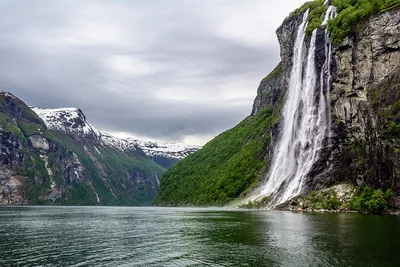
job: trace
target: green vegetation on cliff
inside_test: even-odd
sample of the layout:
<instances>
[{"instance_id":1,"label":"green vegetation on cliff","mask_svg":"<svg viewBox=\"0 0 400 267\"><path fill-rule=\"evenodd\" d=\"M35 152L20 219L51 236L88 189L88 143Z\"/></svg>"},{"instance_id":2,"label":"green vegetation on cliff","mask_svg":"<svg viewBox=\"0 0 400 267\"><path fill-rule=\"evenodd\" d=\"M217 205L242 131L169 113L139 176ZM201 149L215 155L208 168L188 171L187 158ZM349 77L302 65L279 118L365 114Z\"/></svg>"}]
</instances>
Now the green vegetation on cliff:
<instances>
[{"instance_id":1,"label":"green vegetation on cliff","mask_svg":"<svg viewBox=\"0 0 400 267\"><path fill-rule=\"evenodd\" d=\"M328 8L327 5L320 5L310 11L308 19L308 23L309 22L306 29L306 34L310 36L314 29L321 27L323 20Z\"/></svg>"},{"instance_id":2,"label":"green vegetation on cliff","mask_svg":"<svg viewBox=\"0 0 400 267\"><path fill-rule=\"evenodd\" d=\"M303 5L292 12L290 13L288 17L286 17L285 21L289 21L289 20L302 14L308 10L309 8L311 11L311 12L316 8L324 4L324 0L313 0L315 1L310 1L303 4Z\"/></svg>"},{"instance_id":3,"label":"green vegetation on cliff","mask_svg":"<svg viewBox=\"0 0 400 267\"><path fill-rule=\"evenodd\" d=\"M400 0L332 0L332 4L337 8L337 17L329 21L328 29L329 29L333 42L337 44L346 37L357 31L368 18L375 14L389 10L400 5ZM327 9L327 5L324 5L325 0L315 0L306 3L291 13L284 21L287 21L302 14L309 9L310 11L308 18L307 34L310 35L314 29L321 27L322 22Z\"/></svg>"},{"instance_id":4,"label":"green vegetation on cliff","mask_svg":"<svg viewBox=\"0 0 400 267\"><path fill-rule=\"evenodd\" d=\"M273 112L273 108L270 107L263 110L256 115L248 117L235 127L221 134L204 146L205 147L184 159L166 173L161 181L160 192L155 202L158 205L167 205L171 206L180 205L223 205L233 200L257 184L266 165L266 152L271 140L271 133L273 126L279 121L279 116Z\"/></svg>"},{"instance_id":5,"label":"green vegetation on cliff","mask_svg":"<svg viewBox=\"0 0 400 267\"><path fill-rule=\"evenodd\" d=\"M363 22L373 15L383 11L386 11L399 5L400 4L400 0L333 0L333 4L337 7L338 14L336 18L330 21L329 26L331 37L334 43L338 43L344 38L355 32L359 29Z\"/></svg>"},{"instance_id":6,"label":"green vegetation on cliff","mask_svg":"<svg viewBox=\"0 0 400 267\"><path fill-rule=\"evenodd\" d=\"M262 84L267 81L276 77L282 70L282 62L280 62L267 76L262 79L261 84Z\"/></svg>"},{"instance_id":7,"label":"green vegetation on cliff","mask_svg":"<svg viewBox=\"0 0 400 267\"><path fill-rule=\"evenodd\" d=\"M350 202L350 209L355 211L364 212L377 213L381 213L388 210L390 201L393 197L393 193L391 189L386 190L385 192L380 189L374 190L368 186L364 186L360 191Z\"/></svg>"}]
</instances>

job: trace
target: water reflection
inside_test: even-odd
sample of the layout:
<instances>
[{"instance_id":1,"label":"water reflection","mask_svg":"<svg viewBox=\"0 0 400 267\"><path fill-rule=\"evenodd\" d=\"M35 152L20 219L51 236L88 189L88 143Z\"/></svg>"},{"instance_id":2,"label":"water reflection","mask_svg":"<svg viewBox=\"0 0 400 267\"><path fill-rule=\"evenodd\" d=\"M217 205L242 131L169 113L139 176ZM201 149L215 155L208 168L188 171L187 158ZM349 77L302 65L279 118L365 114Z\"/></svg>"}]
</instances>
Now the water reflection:
<instances>
[{"instance_id":1,"label":"water reflection","mask_svg":"<svg viewBox=\"0 0 400 267\"><path fill-rule=\"evenodd\" d=\"M400 218L392 216L373 216L353 214L320 214L227 210L192 209L133 208L99 207L0 207L0 266L364 266L397 266L400 259L398 252L400 245Z\"/></svg>"}]
</instances>

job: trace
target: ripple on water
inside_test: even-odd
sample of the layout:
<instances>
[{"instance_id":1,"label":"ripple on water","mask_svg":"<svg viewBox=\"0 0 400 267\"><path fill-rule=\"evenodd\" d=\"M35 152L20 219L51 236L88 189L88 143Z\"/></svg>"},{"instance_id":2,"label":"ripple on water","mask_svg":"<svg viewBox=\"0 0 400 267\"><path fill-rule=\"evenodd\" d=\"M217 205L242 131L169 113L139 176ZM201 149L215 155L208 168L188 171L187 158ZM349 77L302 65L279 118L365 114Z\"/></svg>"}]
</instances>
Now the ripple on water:
<instances>
[{"instance_id":1,"label":"ripple on water","mask_svg":"<svg viewBox=\"0 0 400 267\"><path fill-rule=\"evenodd\" d=\"M0 266L178 266L364 266L397 266L400 259L397 250L400 245L400 218L391 216L371 216L352 214L305 214L278 212L261 212L230 210L200 209L127 208L109 207L1 207L0 212Z\"/></svg>"}]
</instances>

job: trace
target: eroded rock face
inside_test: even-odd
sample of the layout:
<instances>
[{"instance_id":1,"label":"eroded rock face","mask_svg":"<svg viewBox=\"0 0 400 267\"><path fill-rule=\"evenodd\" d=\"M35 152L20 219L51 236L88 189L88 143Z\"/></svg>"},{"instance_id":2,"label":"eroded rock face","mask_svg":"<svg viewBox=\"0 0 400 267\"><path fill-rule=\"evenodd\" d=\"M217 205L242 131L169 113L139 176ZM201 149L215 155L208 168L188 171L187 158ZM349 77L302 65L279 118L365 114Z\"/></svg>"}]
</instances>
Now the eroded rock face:
<instances>
[{"instance_id":1,"label":"eroded rock face","mask_svg":"<svg viewBox=\"0 0 400 267\"><path fill-rule=\"evenodd\" d=\"M59 163L64 171L65 185L69 186L70 185L75 181L85 181L87 177L87 174L85 169L83 165L76 154L72 151L68 151L66 154L61 156L59 160Z\"/></svg>"},{"instance_id":2,"label":"eroded rock face","mask_svg":"<svg viewBox=\"0 0 400 267\"><path fill-rule=\"evenodd\" d=\"M392 189L400 195L400 130L395 127L400 124L400 108L396 109L396 104L400 99L400 9L393 10L378 14L368 20L360 32L344 40L340 45L334 46L332 62L331 109L332 119L331 123L332 133L331 143L321 154L321 158L312 169L305 187L305 193L327 187L345 181L358 186L367 184L376 188ZM269 106L282 106L289 83L296 29L301 22L302 16L298 16L284 22L277 32L278 37L281 47L281 62L277 69L265 78L261 83L253 106L252 115L256 114L263 108ZM324 43L319 41L323 34L323 30L319 30L317 35L316 52L316 67L318 72L325 60L324 49ZM278 126L274 131L275 142L280 131ZM266 153L271 154L273 150L273 144Z\"/></svg>"},{"instance_id":3,"label":"eroded rock face","mask_svg":"<svg viewBox=\"0 0 400 267\"><path fill-rule=\"evenodd\" d=\"M16 137L9 133L0 131L0 204L23 204L27 203L25 195L25 190L24 181L26 177L21 176L12 171L11 166L19 166L23 164L25 158L23 153L21 153L20 149L22 146L22 142Z\"/></svg>"},{"instance_id":4,"label":"eroded rock face","mask_svg":"<svg viewBox=\"0 0 400 267\"><path fill-rule=\"evenodd\" d=\"M389 124L399 119L393 107L400 98L400 13L398 9L376 15L365 24L364 29L354 36L349 37L340 45L335 48L334 57L336 64L333 79L332 93L333 119L332 128L334 129L332 159L332 169L329 173L328 181L334 182L345 179L360 185L365 183L380 188L391 188L400 193L399 144L399 132L390 133Z\"/></svg>"},{"instance_id":5,"label":"eroded rock face","mask_svg":"<svg viewBox=\"0 0 400 267\"><path fill-rule=\"evenodd\" d=\"M367 121L374 118L369 111L368 89L378 84L387 78L393 73L400 71L400 11L390 11L377 16L373 18L366 24L365 29L356 36L347 39L339 46L335 49L334 54L336 62L336 71L333 82L333 88L332 92L334 103L334 114L337 119L344 121L347 125L351 123L350 129L356 138L365 136ZM372 120L372 127L376 126L376 122Z\"/></svg>"},{"instance_id":6,"label":"eroded rock face","mask_svg":"<svg viewBox=\"0 0 400 267\"><path fill-rule=\"evenodd\" d=\"M17 165L23 162L24 160L24 155L20 151L22 144L21 140L19 139L15 136L7 132L1 132L0 130L0 162L4 165Z\"/></svg>"},{"instance_id":7,"label":"eroded rock face","mask_svg":"<svg viewBox=\"0 0 400 267\"><path fill-rule=\"evenodd\" d=\"M58 199L62 197L62 193L65 187L69 186L74 181L81 180L85 180L87 176L85 169L76 154L71 151L63 150L52 142L41 135L34 135L27 137L25 142L19 137L8 132L0 131L0 205L5 204L29 204L27 193L29 185L37 187L49 182L49 187L41 192L40 199L46 203L53 203ZM59 154L56 164L51 165L49 161L49 157L54 157ZM54 174L58 172L58 181L55 180ZM60 173L63 173L63 180L60 180ZM32 178L27 178L29 173Z\"/></svg>"},{"instance_id":8,"label":"eroded rock face","mask_svg":"<svg viewBox=\"0 0 400 267\"><path fill-rule=\"evenodd\" d=\"M14 175L10 169L4 168L0 168L0 205L9 204L27 204L27 200L25 194L25 188L24 184L26 177Z\"/></svg>"},{"instance_id":9,"label":"eroded rock face","mask_svg":"<svg viewBox=\"0 0 400 267\"><path fill-rule=\"evenodd\" d=\"M50 146L49 145L49 141L48 143L47 139L40 135L31 135L33 136L29 136L29 141L30 141L33 148L38 149L45 150L49 150Z\"/></svg>"}]
</instances>

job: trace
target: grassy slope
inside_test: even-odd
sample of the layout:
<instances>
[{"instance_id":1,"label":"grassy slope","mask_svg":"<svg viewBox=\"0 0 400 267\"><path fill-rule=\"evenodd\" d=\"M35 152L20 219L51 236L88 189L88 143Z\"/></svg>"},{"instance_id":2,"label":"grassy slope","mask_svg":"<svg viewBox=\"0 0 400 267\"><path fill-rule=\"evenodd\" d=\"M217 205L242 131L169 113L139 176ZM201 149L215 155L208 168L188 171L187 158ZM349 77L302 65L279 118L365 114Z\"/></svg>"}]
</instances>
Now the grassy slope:
<instances>
[{"instance_id":1,"label":"grassy slope","mask_svg":"<svg viewBox=\"0 0 400 267\"><path fill-rule=\"evenodd\" d=\"M248 117L235 127L221 134L211 141L202 149L184 159L171 169L164 175L161 183L160 192L155 202L156 205L223 205L240 196L242 193L251 188L257 183L266 165L266 154L267 148L270 143L272 127L278 122L278 116L274 113L272 108L266 108L257 115Z\"/></svg>"}]
</instances>

